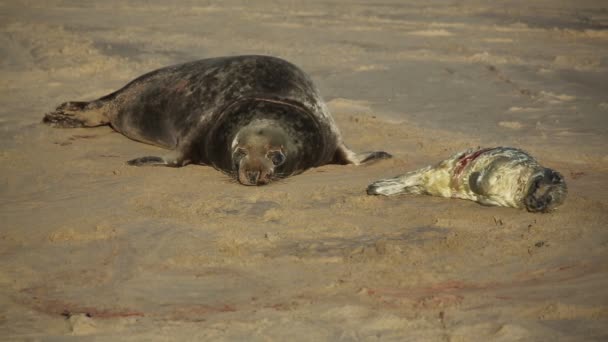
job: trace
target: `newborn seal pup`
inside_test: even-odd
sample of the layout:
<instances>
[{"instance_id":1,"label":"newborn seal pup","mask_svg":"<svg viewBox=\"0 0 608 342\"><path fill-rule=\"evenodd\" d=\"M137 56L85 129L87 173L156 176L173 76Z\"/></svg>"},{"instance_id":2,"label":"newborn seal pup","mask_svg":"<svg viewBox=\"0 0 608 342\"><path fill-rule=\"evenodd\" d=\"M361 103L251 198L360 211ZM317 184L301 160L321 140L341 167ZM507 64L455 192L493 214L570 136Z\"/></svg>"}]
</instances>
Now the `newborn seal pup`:
<instances>
[{"instance_id":1,"label":"newborn seal pup","mask_svg":"<svg viewBox=\"0 0 608 342\"><path fill-rule=\"evenodd\" d=\"M473 149L458 153L434 166L430 166L393 178L376 181L368 186L367 193L371 195L423 194L472 200L484 205L502 206L520 208L525 208L531 212L549 212L563 203L567 194L567 189L563 176L556 171L542 166L530 155L519 149L508 147Z\"/></svg>"},{"instance_id":2,"label":"newborn seal pup","mask_svg":"<svg viewBox=\"0 0 608 342\"><path fill-rule=\"evenodd\" d=\"M134 140L170 149L174 152L166 156L146 156L128 161L130 165L159 165L179 167L189 164L209 165L230 175L245 185L263 185L277 179L300 173L309 168L329 164L360 164L392 156L385 152L355 153L345 146L338 128L311 79L299 68L282 59L266 56L234 56L206 59L159 69L138 77L119 90L91 102L67 102L60 105L56 110L45 115L43 122L56 127L91 127L106 125Z\"/></svg>"}]
</instances>

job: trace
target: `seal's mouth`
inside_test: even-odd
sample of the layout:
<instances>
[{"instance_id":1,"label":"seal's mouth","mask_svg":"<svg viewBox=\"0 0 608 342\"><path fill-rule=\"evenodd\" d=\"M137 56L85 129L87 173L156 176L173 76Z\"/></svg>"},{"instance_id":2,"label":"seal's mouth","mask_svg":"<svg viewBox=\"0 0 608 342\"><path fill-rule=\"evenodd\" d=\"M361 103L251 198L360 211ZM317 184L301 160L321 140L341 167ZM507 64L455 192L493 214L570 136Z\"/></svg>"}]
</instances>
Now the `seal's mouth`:
<instances>
[{"instance_id":1,"label":"seal's mouth","mask_svg":"<svg viewBox=\"0 0 608 342\"><path fill-rule=\"evenodd\" d=\"M271 173L258 170L248 170L240 169L238 172L238 180L242 185L253 186L265 185L271 182Z\"/></svg>"}]
</instances>

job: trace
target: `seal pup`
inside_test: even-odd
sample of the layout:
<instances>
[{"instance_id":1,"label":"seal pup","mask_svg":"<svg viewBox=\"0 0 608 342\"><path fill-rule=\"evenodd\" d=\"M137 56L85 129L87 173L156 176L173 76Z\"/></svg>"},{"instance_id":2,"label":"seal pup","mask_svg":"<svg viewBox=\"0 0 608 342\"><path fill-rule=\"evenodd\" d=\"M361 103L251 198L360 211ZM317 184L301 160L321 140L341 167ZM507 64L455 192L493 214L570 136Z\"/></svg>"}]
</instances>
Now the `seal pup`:
<instances>
[{"instance_id":1,"label":"seal pup","mask_svg":"<svg viewBox=\"0 0 608 342\"><path fill-rule=\"evenodd\" d=\"M563 203L568 192L563 176L558 172L542 166L531 156L520 149L508 147L491 148L471 149L458 153L434 166L429 166L393 178L376 181L368 186L367 193L371 195L423 194L472 200L484 205L524 208L531 212L549 212Z\"/></svg>"},{"instance_id":2,"label":"seal pup","mask_svg":"<svg viewBox=\"0 0 608 342\"><path fill-rule=\"evenodd\" d=\"M244 185L263 185L275 180L300 173L309 168L329 164L361 164L392 156L384 151L356 153L346 147L336 124L315 86L307 74L291 63L275 57L251 55L211 58L167 67L150 72L135 79L117 91L90 102L66 102L44 116L43 122L55 127L92 127L106 125L134 140L174 150L171 154L164 156L146 156L130 160L129 165L159 165L177 167L193 164L209 165L230 175Z\"/></svg>"}]
</instances>

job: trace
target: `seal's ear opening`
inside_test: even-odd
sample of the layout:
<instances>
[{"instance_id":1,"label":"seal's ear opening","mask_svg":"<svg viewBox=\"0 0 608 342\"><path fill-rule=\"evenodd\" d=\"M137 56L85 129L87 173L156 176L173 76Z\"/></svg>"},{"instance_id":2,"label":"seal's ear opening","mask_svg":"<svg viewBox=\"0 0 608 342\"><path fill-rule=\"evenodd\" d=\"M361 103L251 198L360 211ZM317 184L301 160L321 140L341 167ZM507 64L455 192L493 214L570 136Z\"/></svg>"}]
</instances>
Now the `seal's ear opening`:
<instances>
[{"instance_id":1,"label":"seal's ear opening","mask_svg":"<svg viewBox=\"0 0 608 342\"><path fill-rule=\"evenodd\" d=\"M544 212L544 213L552 211L564 202L567 194L567 188L563 177L559 172L549 169L544 169L542 173L535 178L531 185L525 200L525 205L528 211L533 212Z\"/></svg>"}]
</instances>

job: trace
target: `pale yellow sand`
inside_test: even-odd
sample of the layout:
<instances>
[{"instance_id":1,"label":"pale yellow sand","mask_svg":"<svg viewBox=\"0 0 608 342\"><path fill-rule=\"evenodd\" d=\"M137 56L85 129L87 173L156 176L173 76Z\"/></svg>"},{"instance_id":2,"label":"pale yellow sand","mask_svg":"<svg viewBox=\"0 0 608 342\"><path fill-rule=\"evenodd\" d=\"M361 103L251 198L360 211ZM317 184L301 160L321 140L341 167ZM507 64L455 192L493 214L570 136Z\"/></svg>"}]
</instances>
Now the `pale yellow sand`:
<instances>
[{"instance_id":1,"label":"pale yellow sand","mask_svg":"<svg viewBox=\"0 0 608 342\"><path fill-rule=\"evenodd\" d=\"M604 1L458 1L306 1L182 1L170 6L167 1L0 1L0 340L61 340L69 334L102 340L167 341L214 340L278 341L367 340L424 341L607 340L608 334L608 7ZM225 176L209 167L137 168L124 165L125 160L160 152L158 148L130 141L108 128L59 130L39 124L43 114L65 100L90 100L119 88L134 77L158 67L206 57L248 53L277 55L303 67L320 87L349 145L356 150L387 150L396 158L364 167L325 166L267 187L245 187L229 182ZM480 146L510 145L526 149L544 164L564 173L571 191L565 205L553 214L539 215L513 209L484 207L472 202L426 197L370 197L364 193L369 182L433 163L462 148Z\"/></svg>"}]
</instances>

